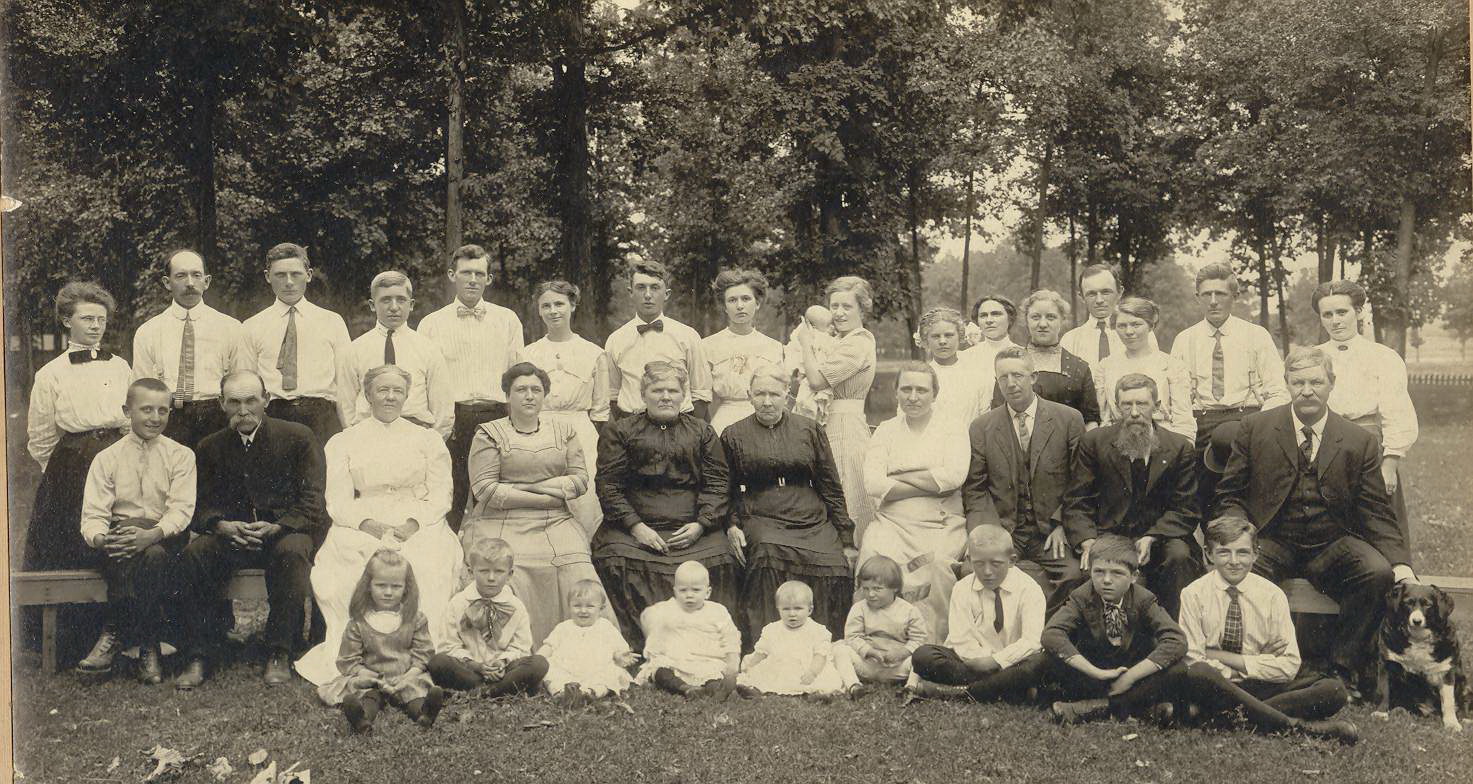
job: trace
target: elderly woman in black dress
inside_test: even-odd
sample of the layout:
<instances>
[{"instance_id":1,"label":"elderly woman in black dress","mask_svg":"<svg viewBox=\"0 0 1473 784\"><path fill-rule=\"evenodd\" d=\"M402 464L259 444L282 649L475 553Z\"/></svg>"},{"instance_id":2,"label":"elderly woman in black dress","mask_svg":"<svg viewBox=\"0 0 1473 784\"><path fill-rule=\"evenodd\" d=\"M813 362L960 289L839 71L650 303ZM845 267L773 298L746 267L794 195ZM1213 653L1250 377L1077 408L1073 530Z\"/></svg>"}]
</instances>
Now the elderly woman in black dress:
<instances>
[{"instance_id":1,"label":"elderly woman in black dress","mask_svg":"<svg viewBox=\"0 0 1473 784\"><path fill-rule=\"evenodd\" d=\"M591 542L594 565L623 631L635 651L644 645L638 618L646 607L672 597L674 572L683 561L700 561L710 573L711 600L732 608L739 592L740 566L726 532L728 499L727 465L716 431L702 418L680 411L688 391L687 371L666 361L648 362L641 380L641 394L647 410L610 423L600 439L596 486L605 519Z\"/></svg>"},{"instance_id":2,"label":"elderly woman in black dress","mask_svg":"<svg viewBox=\"0 0 1473 784\"><path fill-rule=\"evenodd\" d=\"M852 568L857 555L853 542L853 524L846 511L843 489L827 437L816 421L784 411L788 380L782 368L763 368L753 372L748 397L756 412L730 425L721 436L728 463L732 498L730 538L745 549L746 571L742 586L739 624L744 626L748 640L755 641L765 625L779 618L775 600L776 587L790 579L808 584L814 594L813 618L841 638L853 597Z\"/></svg>"}]
</instances>

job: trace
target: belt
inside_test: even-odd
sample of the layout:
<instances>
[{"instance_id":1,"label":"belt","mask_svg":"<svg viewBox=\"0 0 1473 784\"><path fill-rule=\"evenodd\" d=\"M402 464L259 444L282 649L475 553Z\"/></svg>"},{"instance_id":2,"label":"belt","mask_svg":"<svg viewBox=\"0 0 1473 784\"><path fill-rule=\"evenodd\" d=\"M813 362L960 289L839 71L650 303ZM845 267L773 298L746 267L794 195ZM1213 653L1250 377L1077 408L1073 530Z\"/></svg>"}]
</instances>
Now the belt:
<instances>
[{"instance_id":1,"label":"belt","mask_svg":"<svg viewBox=\"0 0 1473 784\"><path fill-rule=\"evenodd\" d=\"M1241 406L1204 409L1193 409L1193 416L1199 418L1208 414L1219 414L1252 413L1262 410L1260 405L1243 405Z\"/></svg>"},{"instance_id":2,"label":"belt","mask_svg":"<svg viewBox=\"0 0 1473 784\"><path fill-rule=\"evenodd\" d=\"M205 404L218 405L218 396L215 397L203 398L185 401L176 401L173 406L176 410Z\"/></svg>"},{"instance_id":3,"label":"belt","mask_svg":"<svg viewBox=\"0 0 1473 784\"><path fill-rule=\"evenodd\" d=\"M310 404L318 405L322 404L335 405L334 401L319 397L300 397L296 398L273 398L272 402L293 407Z\"/></svg>"},{"instance_id":4,"label":"belt","mask_svg":"<svg viewBox=\"0 0 1473 784\"><path fill-rule=\"evenodd\" d=\"M129 428L125 426L121 427L99 428L81 431L65 431L61 438L102 438L126 433Z\"/></svg>"},{"instance_id":5,"label":"belt","mask_svg":"<svg viewBox=\"0 0 1473 784\"><path fill-rule=\"evenodd\" d=\"M740 492L753 492L778 487L785 487L789 485L812 487L812 480L807 478L790 480L786 477L780 476L767 478L761 481L755 481L748 484L739 484Z\"/></svg>"}]
</instances>

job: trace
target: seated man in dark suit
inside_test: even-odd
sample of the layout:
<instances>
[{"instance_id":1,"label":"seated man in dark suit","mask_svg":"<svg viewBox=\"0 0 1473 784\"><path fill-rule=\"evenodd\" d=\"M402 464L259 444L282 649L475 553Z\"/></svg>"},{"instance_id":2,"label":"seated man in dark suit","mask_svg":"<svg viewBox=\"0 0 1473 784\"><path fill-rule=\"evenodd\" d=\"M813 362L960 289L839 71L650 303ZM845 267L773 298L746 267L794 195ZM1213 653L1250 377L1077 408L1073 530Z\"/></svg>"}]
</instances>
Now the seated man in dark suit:
<instances>
[{"instance_id":1,"label":"seated man in dark suit","mask_svg":"<svg viewBox=\"0 0 1473 784\"><path fill-rule=\"evenodd\" d=\"M1246 517L1258 528L1259 554L1253 570L1273 581L1301 575L1340 604L1342 609L1331 646L1333 671L1355 695L1356 687L1374 675L1377 663L1374 636L1381 623L1385 596L1395 581L1416 579L1409 564L1409 552L1391 505L1380 467L1381 447L1373 435L1328 409L1327 403L1335 378L1330 356L1316 348L1300 348L1290 354L1284 367L1291 403L1243 418L1216 495L1217 515Z\"/></svg>"},{"instance_id":2,"label":"seated man in dark suit","mask_svg":"<svg viewBox=\"0 0 1473 784\"><path fill-rule=\"evenodd\" d=\"M1018 568L1038 582L1048 597L1048 610L1056 609L1085 578L1059 524L1062 497L1067 488L1073 455L1085 432L1083 418L1076 409L1038 397L1033 388L1035 373L1027 351L1015 346L999 350L994 360L998 388L1006 404L992 409L973 421L970 428L971 455L969 473L963 487L963 502L969 530L985 524L996 524L1011 532Z\"/></svg>"},{"instance_id":3,"label":"seated man in dark suit","mask_svg":"<svg viewBox=\"0 0 1473 784\"><path fill-rule=\"evenodd\" d=\"M1152 418L1159 400L1155 381L1144 374L1123 375L1113 392L1122 417L1120 422L1085 433L1075 456L1070 487L1064 500L1063 521L1071 545L1079 549L1082 566L1088 570L1089 548L1100 533L1123 535L1136 543L1141 570L1146 586L1157 596L1163 608L1175 619L1180 591L1202 574L1201 550L1193 535L1200 521L1196 496L1196 458L1194 445L1184 437L1158 426Z\"/></svg>"},{"instance_id":4,"label":"seated man in dark suit","mask_svg":"<svg viewBox=\"0 0 1473 784\"><path fill-rule=\"evenodd\" d=\"M176 688L193 689L205 680L205 662L223 639L225 615L218 611L231 576L239 568L264 567L270 608L264 636L269 653L265 676L268 684L286 683L291 677L290 656L302 636L313 556L330 526L324 502L325 457L311 429L303 425L264 416L269 397L260 376L248 369L228 373L222 382L221 400L230 426L205 437L198 446L199 500L193 527L199 535L186 547L181 558L183 594L190 600L181 613L188 636L188 664L176 681Z\"/></svg>"}]
</instances>

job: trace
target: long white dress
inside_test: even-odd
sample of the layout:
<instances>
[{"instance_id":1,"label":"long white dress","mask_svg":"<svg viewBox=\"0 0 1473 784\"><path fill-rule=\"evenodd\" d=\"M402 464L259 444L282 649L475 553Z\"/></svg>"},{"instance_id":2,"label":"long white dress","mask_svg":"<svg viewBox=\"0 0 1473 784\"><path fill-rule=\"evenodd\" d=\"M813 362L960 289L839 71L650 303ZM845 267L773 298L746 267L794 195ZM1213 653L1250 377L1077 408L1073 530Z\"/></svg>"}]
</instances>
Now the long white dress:
<instances>
[{"instance_id":1,"label":"long white dress","mask_svg":"<svg viewBox=\"0 0 1473 784\"><path fill-rule=\"evenodd\" d=\"M727 328L703 339L703 351L711 372L713 383L713 395L710 424L719 436L727 426L754 413L754 409L748 398L751 378L755 371L765 366L783 367L785 350L780 342L756 330L745 335L738 334Z\"/></svg>"},{"instance_id":2,"label":"long white dress","mask_svg":"<svg viewBox=\"0 0 1473 784\"><path fill-rule=\"evenodd\" d=\"M876 555L886 555L901 567L903 582L902 597L920 609L930 633L928 642L938 644L946 638L949 597L956 580L954 567L963 557L967 539L959 489L966 478L970 460L970 446L966 428L960 428L948 417L934 414L923 430L914 432L903 414L880 424L869 441L864 460L864 488L875 506L875 517L861 543L859 564ZM896 483L890 475L912 470L929 471L941 492L935 495L885 501L884 497Z\"/></svg>"},{"instance_id":3,"label":"long white dress","mask_svg":"<svg viewBox=\"0 0 1473 784\"><path fill-rule=\"evenodd\" d=\"M314 597L325 621L326 639L296 662L296 670L310 682L320 686L338 676L336 660L348 616L350 598L371 555L383 546L398 549L411 564L419 590L419 608L428 620L432 636L439 634L443 612L452 593L462 557L459 541L443 519L451 503L451 467L449 453L439 433L400 418L386 424L370 416L332 437L325 446L327 466L325 501L333 524L314 561L311 578ZM400 525L411 517L419 523L419 530L405 542L380 540L357 528L367 518L389 525Z\"/></svg>"},{"instance_id":4,"label":"long white dress","mask_svg":"<svg viewBox=\"0 0 1473 784\"><path fill-rule=\"evenodd\" d=\"M615 656L629 651L630 647L613 623L600 616L588 627L579 626L573 619L564 620L556 626L543 642L537 653L548 660L549 668L544 680L550 694L557 694L570 684L575 683L595 697L624 692L633 680L629 672L614 661Z\"/></svg>"},{"instance_id":5,"label":"long white dress","mask_svg":"<svg viewBox=\"0 0 1473 784\"><path fill-rule=\"evenodd\" d=\"M709 681L723 678L727 657L740 652L740 635L725 606L708 600L695 612L685 612L675 599L671 598L648 607L642 614L641 625L646 638L644 654L646 660L637 677L638 682L648 683L659 668L670 668L678 678L693 686L699 686Z\"/></svg>"},{"instance_id":6,"label":"long white dress","mask_svg":"<svg viewBox=\"0 0 1473 784\"><path fill-rule=\"evenodd\" d=\"M845 686L834 663L832 635L826 627L809 618L798 629L791 629L781 620L766 624L754 649L754 653L762 653L766 657L754 665L744 668L737 678L738 684L754 687L766 693L790 695L835 693ZM824 663L815 679L805 685L800 678L811 666L815 656L824 657Z\"/></svg>"},{"instance_id":7,"label":"long white dress","mask_svg":"<svg viewBox=\"0 0 1473 784\"><path fill-rule=\"evenodd\" d=\"M568 341L553 341L544 337L522 348L518 360L530 362L548 374L551 383L544 402L542 416L561 419L571 424L578 436L588 473L588 491L570 502L570 509L589 540L602 522L603 514L594 489L598 443L598 435L594 422L606 422L609 418L611 373L608 358L603 348L575 334Z\"/></svg>"}]
</instances>

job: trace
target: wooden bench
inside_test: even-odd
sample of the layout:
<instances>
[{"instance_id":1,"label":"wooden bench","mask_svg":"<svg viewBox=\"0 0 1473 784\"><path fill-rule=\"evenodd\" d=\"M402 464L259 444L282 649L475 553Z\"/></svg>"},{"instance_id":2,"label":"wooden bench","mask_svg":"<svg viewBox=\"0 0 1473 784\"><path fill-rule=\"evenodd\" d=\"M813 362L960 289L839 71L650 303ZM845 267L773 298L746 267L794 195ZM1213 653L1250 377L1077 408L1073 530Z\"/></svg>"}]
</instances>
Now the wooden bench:
<instances>
[{"instance_id":1,"label":"wooden bench","mask_svg":"<svg viewBox=\"0 0 1473 784\"><path fill-rule=\"evenodd\" d=\"M1314 615L1339 615L1339 606L1335 601L1317 590L1308 580L1300 578L1292 578L1279 583L1280 587L1287 594L1292 612ZM1473 578L1437 576L1418 576L1422 583L1436 586L1457 598L1464 597L1473 597Z\"/></svg>"},{"instance_id":2,"label":"wooden bench","mask_svg":"<svg viewBox=\"0 0 1473 784\"><path fill-rule=\"evenodd\" d=\"M46 673L55 673L57 665L56 639L58 604L75 604L104 603L107 598L106 584L100 573L90 570L62 570L58 571L21 571L12 574L11 591L12 603L17 606L42 606L42 665ZM263 569L240 569L234 576L227 589L228 598L256 601L265 601L267 596Z\"/></svg>"}]
</instances>

